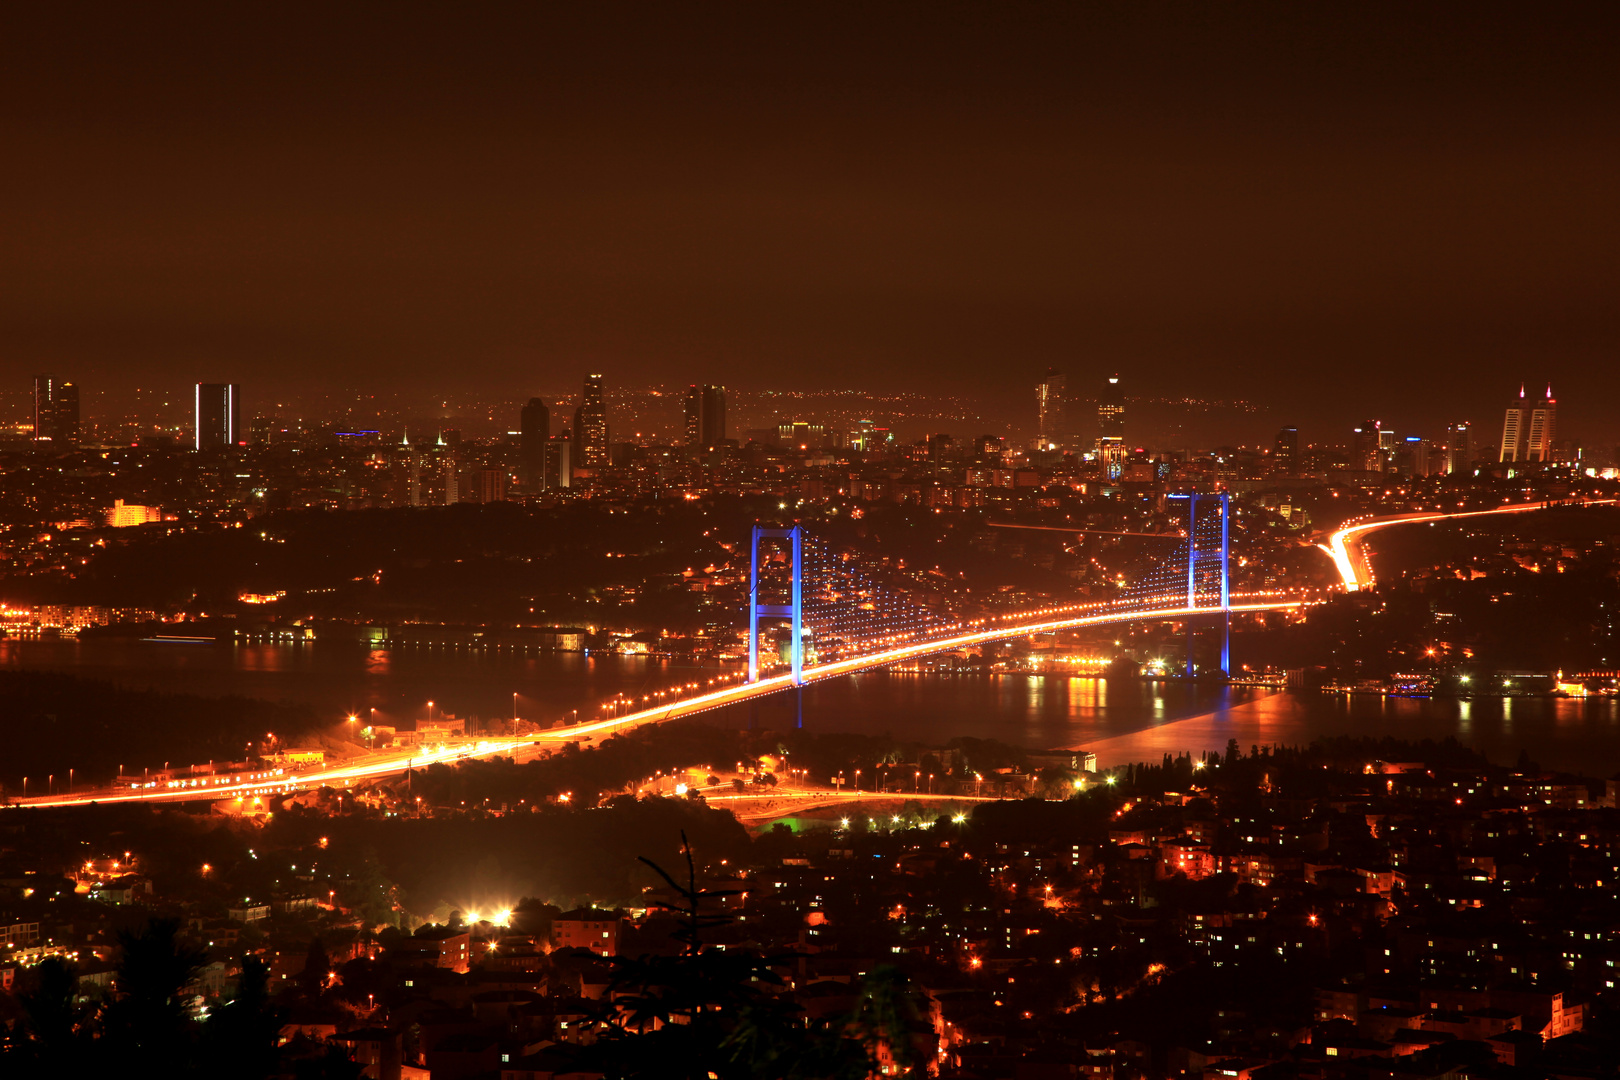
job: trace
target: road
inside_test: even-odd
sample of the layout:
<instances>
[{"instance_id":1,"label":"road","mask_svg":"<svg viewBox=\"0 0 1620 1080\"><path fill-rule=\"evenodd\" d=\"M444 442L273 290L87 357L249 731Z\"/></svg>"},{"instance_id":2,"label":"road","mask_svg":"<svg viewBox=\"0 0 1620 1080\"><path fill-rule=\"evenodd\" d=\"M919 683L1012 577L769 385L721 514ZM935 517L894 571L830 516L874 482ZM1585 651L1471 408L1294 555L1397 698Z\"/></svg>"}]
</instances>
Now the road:
<instances>
[{"instance_id":1,"label":"road","mask_svg":"<svg viewBox=\"0 0 1620 1080\"><path fill-rule=\"evenodd\" d=\"M248 781L217 777L199 777L183 786L132 790L126 788L93 790L13 800L12 807L46 808L136 802L251 799L325 787L343 788L396 775L432 764L499 756L530 757L568 742L585 742L651 723L662 723L779 692L793 687L792 676L784 673L749 683L739 683L620 716L549 729L535 733L465 744L373 754L354 762ZM1000 625L944 638L906 644L870 654L804 668L804 682L815 682L935 653L946 652L1007 639L1085 627L1137 621L1160 621L1219 614L1220 608L1175 607L1142 611L1050 616L1026 623ZM1285 610L1299 607L1299 601L1232 603L1233 613Z\"/></svg>"},{"instance_id":2,"label":"road","mask_svg":"<svg viewBox=\"0 0 1620 1080\"><path fill-rule=\"evenodd\" d=\"M1320 546L1333 560L1347 591L1356 591L1372 584L1374 579L1371 568L1361 544L1368 533L1393 526L1483 516L1529 512L1564 504L1536 502L1501 506L1485 510L1450 512L1423 512L1374 518L1346 526L1331 534L1328 543ZM1583 500L1578 506L1614 505L1620 501L1615 499Z\"/></svg>"}]
</instances>

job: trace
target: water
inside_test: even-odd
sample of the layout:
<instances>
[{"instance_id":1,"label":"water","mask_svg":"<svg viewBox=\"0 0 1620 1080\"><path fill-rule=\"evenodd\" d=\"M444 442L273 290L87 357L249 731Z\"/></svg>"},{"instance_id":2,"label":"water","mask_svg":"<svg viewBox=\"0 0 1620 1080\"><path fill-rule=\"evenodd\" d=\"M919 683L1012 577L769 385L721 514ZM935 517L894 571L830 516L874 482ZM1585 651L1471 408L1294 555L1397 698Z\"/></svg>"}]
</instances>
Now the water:
<instances>
[{"instance_id":1,"label":"water","mask_svg":"<svg viewBox=\"0 0 1620 1080\"><path fill-rule=\"evenodd\" d=\"M1523 750L1544 766L1608 777L1620 771L1620 701L1612 699L1489 698L1471 701L1332 696L1167 683L1109 683L1099 679L1010 675L948 676L875 671L810 686L803 695L804 726L814 732L855 731L938 745L960 736L992 738L1031 748L1073 747L1095 751L1104 766L1188 751L1222 750L1235 737L1246 753L1252 743L1304 744L1318 737L1349 734L1411 739L1455 737L1502 763L1512 763ZM488 718L511 716L515 692L520 715L544 721L596 715L600 703L616 694L642 695L716 677L723 669L652 658L555 653L521 656L446 649L387 651L334 643L291 645L164 645L118 640L39 642L0 640L0 667L60 670L129 686L207 695L237 694L306 704L332 719L377 708L381 723L420 718L428 709ZM796 698L790 693L705 714L700 722L781 728L794 723Z\"/></svg>"}]
</instances>

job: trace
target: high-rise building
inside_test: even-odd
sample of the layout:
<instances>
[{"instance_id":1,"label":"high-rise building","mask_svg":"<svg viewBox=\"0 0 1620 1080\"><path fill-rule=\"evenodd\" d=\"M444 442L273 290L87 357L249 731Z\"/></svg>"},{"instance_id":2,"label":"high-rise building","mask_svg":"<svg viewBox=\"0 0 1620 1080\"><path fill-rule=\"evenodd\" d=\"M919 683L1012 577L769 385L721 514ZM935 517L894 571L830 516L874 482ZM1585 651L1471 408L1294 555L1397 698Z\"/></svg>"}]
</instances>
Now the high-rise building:
<instances>
[{"instance_id":1,"label":"high-rise building","mask_svg":"<svg viewBox=\"0 0 1620 1080\"><path fill-rule=\"evenodd\" d=\"M485 504L505 501L507 496L507 470L490 466L479 469L477 476L478 484L478 502Z\"/></svg>"},{"instance_id":2,"label":"high-rise building","mask_svg":"<svg viewBox=\"0 0 1620 1080\"><path fill-rule=\"evenodd\" d=\"M1107 378L1100 389L1098 409L1099 434L1096 445L1097 456L1106 464L1118 464L1125 458L1124 431L1124 392L1119 376L1116 374Z\"/></svg>"},{"instance_id":3,"label":"high-rise building","mask_svg":"<svg viewBox=\"0 0 1620 1080\"><path fill-rule=\"evenodd\" d=\"M1381 425L1379 421L1367 420L1358 425L1354 430L1350 467L1361 471L1381 471L1380 431Z\"/></svg>"},{"instance_id":4,"label":"high-rise building","mask_svg":"<svg viewBox=\"0 0 1620 1080\"><path fill-rule=\"evenodd\" d=\"M1527 443L1529 455L1527 460L1548 463L1558 460L1556 441L1556 403L1549 383L1543 402L1536 408L1531 410Z\"/></svg>"},{"instance_id":5,"label":"high-rise building","mask_svg":"<svg viewBox=\"0 0 1620 1080\"><path fill-rule=\"evenodd\" d=\"M547 440L543 485L548 490L572 487L574 443L571 433L565 432Z\"/></svg>"},{"instance_id":6,"label":"high-rise building","mask_svg":"<svg viewBox=\"0 0 1620 1080\"><path fill-rule=\"evenodd\" d=\"M1551 462L1556 460L1556 402L1548 385L1544 401L1534 406L1527 405L1524 388L1521 384L1518 401L1506 408L1498 461L1505 462Z\"/></svg>"},{"instance_id":7,"label":"high-rise building","mask_svg":"<svg viewBox=\"0 0 1620 1080\"><path fill-rule=\"evenodd\" d=\"M460 490L458 464L455 451L451 449L444 452L440 464L442 499L443 505L450 506L460 501ZM440 445L443 445L442 435Z\"/></svg>"},{"instance_id":8,"label":"high-rise building","mask_svg":"<svg viewBox=\"0 0 1620 1080\"><path fill-rule=\"evenodd\" d=\"M1444 473L1449 474L1460 474L1469 470L1473 460L1474 450L1473 435L1470 422L1459 422L1448 425L1446 433L1445 464Z\"/></svg>"},{"instance_id":9,"label":"high-rise building","mask_svg":"<svg viewBox=\"0 0 1620 1080\"><path fill-rule=\"evenodd\" d=\"M1066 376L1050 367L1036 387L1038 431L1036 443L1036 449L1060 449L1067 434L1065 399L1066 395Z\"/></svg>"},{"instance_id":10,"label":"high-rise building","mask_svg":"<svg viewBox=\"0 0 1620 1080\"><path fill-rule=\"evenodd\" d=\"M1430 476L1434 462L1429 441L1420 436L1407 436L1399 443L1394 460L1397 472L1420 478Z\"/></svg>"},{"instance_id":11,"label":"high-rise building","mask_svg":"<svg viewBox=\"0 0 1620 1080\"><path fill-rule=\"evenodd\" d=\"M713 449L725 442L726 436L726 400L724 387L693 384L687 389L684 402L685 442L688 447L696 449Z\"/></svg>"},{"instance_id":12,"label":"high-rise building","mask_svg":"<svg viewBox=\"0 0 1620 1080\"><path fill-rule=\"evenodd\" d=\"M520 455L523 483L532 490L540 490L544 485L546 447L550 437L550 412L542 399L536 397L529 400L520 412Z\"/></svg>"},{"instance_id":13,"label":"high-rise building","mask_svg":"<svg viewBox=\"0 0 1620 1080\"><path fill-rule=\"evenodd\" d=\"M581 403L576 411L574 436L578 451L576 465L591 468L609 465L609 436L602 375L592 374L585 377Z\"/></svg>"},{"instance_id":14,"label":"high-rise building","mask_svg":"<svg viewBox=\"0 0 1620 1080\"><path fill-rule=\"evenodd\" d=\"M248 432L242 421L242 398L239 384L199 384L195 386L194 447L200 451L247 444Z\"/></svg>"},{"instance_id":15,"label":"high-rise building","mask_svg":"<svg viewBox=\"0 0 1620 1080\"><path fill-rule=\"evenodd\" d=\"M1293 474L1298 467L1298 431L1296 427L1283 427L1277 434L1274 444L1274 452L1275 464L1278 471L1285 474Z\"/></svg>"},{"instance_id":16,"label":"high-rise building","mask_svg":"<svg viewBox=\"0 0 1620 1080\"><path fill-rule=\"evenodd\" d=\"M1379 448L1378 461L1378 468L1382 471L1389 471L1393 469L1396 458L1405 445L1402 440L1394 430L1380 429L1378 443Z\"/></svg>"},{"instance_id":17,"label":"high-rise building","mask_svg":"<svg viewBox=\"0 0 1620 1080\"><path fill-rule=\"evenodd\" d=\"M50 375L35 376L34 393L34 440L58 443L73 443L78 441L80 429L79 398L77 384L60 380Z\"/></svg>"}]
</instances>

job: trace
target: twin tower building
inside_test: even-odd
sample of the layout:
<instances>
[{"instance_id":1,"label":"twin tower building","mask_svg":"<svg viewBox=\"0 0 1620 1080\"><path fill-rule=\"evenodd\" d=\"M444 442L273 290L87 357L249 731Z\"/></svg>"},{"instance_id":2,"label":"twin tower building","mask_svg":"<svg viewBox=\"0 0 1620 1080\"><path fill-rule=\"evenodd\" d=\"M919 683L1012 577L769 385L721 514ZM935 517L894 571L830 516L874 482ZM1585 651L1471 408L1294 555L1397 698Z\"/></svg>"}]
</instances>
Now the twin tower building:
<instances>
[{"instance_id":1,"label":"twin tower building","mask_svg":"<svg viewBox=\"0 0 1620 1080\"><path fill-rule=\"evenodd\" d=\"M1527 403L1525 389L1521 386L1518 401L1506 408L1499 458L1500 462L1555 462L1558 458L1556 439L1556 402L1549 384L1544 400Z\"/></svg>"}]
</instances>

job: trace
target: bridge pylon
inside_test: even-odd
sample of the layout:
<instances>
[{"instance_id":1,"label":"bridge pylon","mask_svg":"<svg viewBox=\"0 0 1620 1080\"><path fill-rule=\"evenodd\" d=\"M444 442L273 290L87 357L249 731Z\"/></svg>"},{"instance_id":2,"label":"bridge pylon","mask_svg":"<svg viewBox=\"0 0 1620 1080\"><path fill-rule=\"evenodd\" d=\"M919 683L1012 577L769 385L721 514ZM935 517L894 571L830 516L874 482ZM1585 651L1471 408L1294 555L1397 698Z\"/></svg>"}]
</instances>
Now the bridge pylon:
<instances>
[{"instance_id":1,"label":"bridge pylon","mask_svg":"<svg viewBox=\"0 0 1620 1080\"><path fill-rule=\"evenodd\" d=\"M1222 620L1221 673L1229 677L1231 672L1230 641L1231 613L1229 579L1229 556L1231 507L1229 493L1207 495L1192 493L1170 495L1170 498L1188 500L1187 582L1186 605L1189 609L1207 609ZM1193 645L1195 632L1193 620L1189 618L1186 674L1190 677L1195 674Z\"/></svg>"},{"instance_id":2,"label":"bridge pylon","mask_svg":"<svg viewBox=\"0 0 1620 1080\"><path fill-rule=\"evenodd\" d=\"M759 626L761 618L788 618L791 623L790 659L793 684L800 687L803 683L803 530L801 526L786 528L772 528L755 525L752 529L750 562L748 682L759 680ZM791 573L790 602L786 604L761 604L759 600L761 572L760 554L761 542L767 539L788 539L791 553Z\"/></svg>"}]
</instances>

